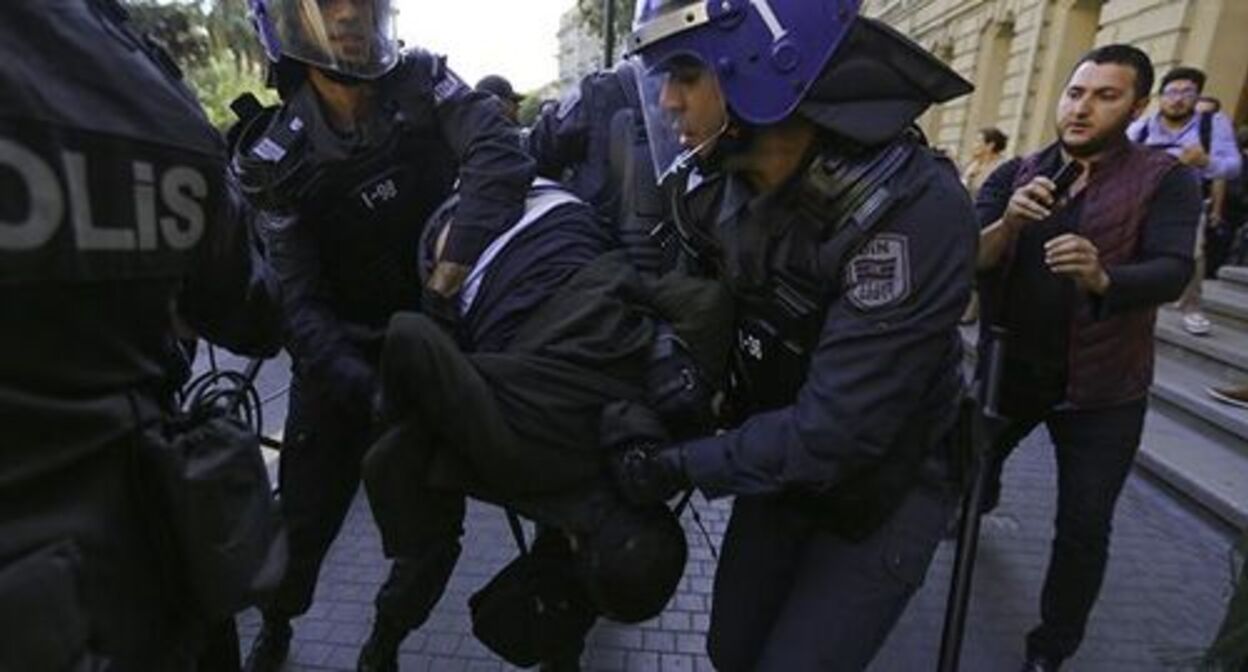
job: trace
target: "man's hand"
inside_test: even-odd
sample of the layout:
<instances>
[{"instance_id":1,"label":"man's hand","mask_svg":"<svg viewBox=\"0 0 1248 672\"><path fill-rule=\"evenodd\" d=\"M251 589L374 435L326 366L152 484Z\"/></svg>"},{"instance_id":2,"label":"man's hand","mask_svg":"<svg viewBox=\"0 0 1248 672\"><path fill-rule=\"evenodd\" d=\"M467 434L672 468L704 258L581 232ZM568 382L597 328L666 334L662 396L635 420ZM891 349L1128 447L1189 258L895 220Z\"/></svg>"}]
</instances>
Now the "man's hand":
<instances>
[{"instance_id":1,"label":"man's hand","mask_svg":"<svg viewBox=\"0 0 1248 672\"><path fill-rule=\"evenodd\" d=\"M1029 223L1046 219L1052 214L1052 208L1055 202L1054 193L1056 186L1050 178L1043 176L1037 176L1028 183L1015 191L1012 195L1001 221L1009 228L1014 231Z\"/></svg>"},{"instance_id":2,"label":"man's hand","mask_svg":"<svg viewBox=\"0 0 1248 672\"><path fill-rule=\"evenodd\" d=\"M1185 147L1178 157L1179 161L1186 165L1198 168L1204 168L1208 166L1210 160L1208 155L1200 144L1193 144Z\"/></svg>"},{"instance_id":3,"label":"man's hand","mask_svg":"<svg viewBox=\"0 0 1248 672\"><path fill-rule=\"evenodd\" d=\"M640 445L626 449L611 456L610 469L618 488L626 501L638 506L665 502L681 491L690 487L683 465L683 456L680 448L669 448L661 449L652 445Z\"/></svg>"},{"instance_id":4,"label":"man's hand","mask_svg":"<svg viewBox=\"0 0 1248 672\"><path fill-rule=\"evenodd\" d=\"M467 266L449 261L439 261L435 266L427 284L429 290L444 297L451 297L458 294L471 269Z\"/></svg>"},{"instance_id":5,"label":"man's hand","mask_svg":"<svg viewBox=\"0 0 1248 672\"><path fill-rule=\"evenodd\" d=\"M1063 234L1048 241L1045 245L1046 263L1051 271L1057 274L1071 277L1081 289L1094 294L1103 294L1109 286L1109 277L1099 262L1099 252L1093 243L1087 239L1074 234Z\"/></svg>"}]
</instances>

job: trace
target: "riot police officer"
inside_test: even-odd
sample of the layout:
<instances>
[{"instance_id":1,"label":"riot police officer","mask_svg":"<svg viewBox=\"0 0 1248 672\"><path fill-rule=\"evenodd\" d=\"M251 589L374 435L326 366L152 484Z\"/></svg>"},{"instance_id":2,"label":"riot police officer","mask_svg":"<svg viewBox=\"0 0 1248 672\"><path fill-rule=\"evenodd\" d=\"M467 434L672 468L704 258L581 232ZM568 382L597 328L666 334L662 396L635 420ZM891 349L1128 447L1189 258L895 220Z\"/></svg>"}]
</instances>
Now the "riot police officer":
<instances>
[{"instance_id":1,"label":"riot police officer","mask_svg":"<svg viewBox=\"0 0 1248 672\"><path fill-rule=\"evenodd\" d=\"M715 582L708 646L713 663L721 670L836 670L865 668L920 583L957 500L947 453L961 387L958 318L970 291L976 230L970 203L951 164L926 147L911 123L930 104L968 92L969 85L913 44L879 23L856 17L859 2L787 0L641 0L631 46L648 78L643 95L657 159L670 146L669 174L677 195L676 216L694 268L721 278L736 296L736 342L730 399L738 424L721 434L662 447L636 446L617 459L617 478L624 492L638 502L662 499L691 484L710 497L737 494Z\"/></svg>"},{"instance_id":2,"label":"riot police officer","mask_svg":"<svg viewBox=\"0 0 1248 672\"><path fill-rule=\"evenodd\" d=\"M676 246L670 236L661 235L669 229L661 225L666 215L666 202L653 179L651 157L640 103L636 69L630 61L622 61L612 69L588 74L558 104L542 111L526 136L526 147L535 158L540 176L564 183L574 194L595 207L600 218L626 250L637 268L645 273L657 273L669 267Z\"/></svg>"},{"instance_id":3,"label":"riot police officer","mask_svg":"<svg viewBox=\"0 0 1248 672\"><path fill-rule=\"evenodd\" d=\"M533 173L533 161L520 150L515 130L490 98L467 87L440 59L420 50L401 52L393 35L393 14L389 0L252 0L252 11L283 104L253 117L240 132L234 160L242 185L263 209L262 230L284 293L283 310L293 374L279 481L281 506L289 528L291 558L286 578L264 611L264 624L248 659L250 670L275 669L285 658L291 633L289 620L309 609L322 559L340 528L358 485L360 462L370 442L373 400L377 393L376 364L385 324L395 311L418 309L452 320L455 295L473 261L494 236L519 216ZM398 645L409 630L424 621L436 601L440 577L449 573L460 550L457 541L395 562L378 596L374 628L360 655L360 669L395 669ZM415 260L421 225L459 179L461 220L423 291Z\"/></svg>"},{"instance_id":4,"label":"riot police officer","mask_svg":"<svg viewBox=\"0 0 1248 672\"><path fill-rule=\"evenodd\" d=\"M0 336L0 411L5 439L0 479L0 668L18 670L69 669L176 670L193 668L195 615L180 579L186 571L165 555L162 502L151 497L157 483L137 465L158 439L171 405L167 391L177 373L169 358L177 319L206 338L258 356L276 351L279 334L274 284L254 252L242 199L227 177L224 145L166 55L130 29L125 12L114 0L13 0L0 6L0 100ZM256 482L262 502L268 491L262 477Z\"/></svg>"}]
</instances>

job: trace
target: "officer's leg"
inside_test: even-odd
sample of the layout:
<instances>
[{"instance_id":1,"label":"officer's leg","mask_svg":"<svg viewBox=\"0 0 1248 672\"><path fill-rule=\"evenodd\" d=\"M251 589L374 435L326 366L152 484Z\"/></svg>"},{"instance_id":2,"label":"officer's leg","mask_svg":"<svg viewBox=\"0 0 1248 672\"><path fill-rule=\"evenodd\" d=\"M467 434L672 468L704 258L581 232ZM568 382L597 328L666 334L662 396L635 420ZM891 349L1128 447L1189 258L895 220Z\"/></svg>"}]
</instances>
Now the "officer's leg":
<instances>
[{"instance_id":1,"label":"officer's leg","mask_svg":"<svg viewBox=\"0 0 1248 672\"><path fill-rule=\"evenodd\" d=\"M1106 409L1056 412L1048 424L1057 449L1058 479L1058 505L1052 554L1041 598L1042 624L1028 635L1028 655L1059 662L1073 654L1081 642L1088 617L1101 587L1107 562L1113 512L1139 445L1146 405L1144 399Z\"/></svg>"},{"instance_id":2,"label":"officer's leg","mask_svg":"<svg viewBox=\"0 0 1248 672\"><path fill-rule=\"evenodd\" d=\"M726 672L753 670L779 612L793 584L799 560L813 533L810 522L792 507L773 498L741 497L736 500L724 539L721 557L716 572L707 650L716 669Z\"/></svg>"},{"instance_id":3,"label":"officer's leg","mask_svg":"<svg viewBox=\"0 0 1248 672\"><path fill-rule=\"evenodd\" d=\"M295 376L290 385L289 410L279 464L279 487L281 510L288 529L290 553L287 571L274 597L265 610L269 614L289 618L305 613L311 604L322 561L342 525L359 482L359 459L368 429L368 419L347 417L306 382Z\"/></svg>"},{"instance_id":4,"label":"officer's leg","mask_svg":"<svg viewBox=\"0 0 1248 672\"><path fill-rule=\"evenodd\" d=\"M909 493L889 521L863 541L851 541L824 531L815 532L803 549L791 589L785 595L785 601L771 629L756 669L761 671L816 670L865 670L921 583L943 533L945 522L958 502L955 491L920 484Z\"/></svg>"},{"instance_id":5,"label":"officer's leg","mask_svg":"<svg viewBox=\"0 0 1248 672\"><path fill-rule=\"evenodd\" d=\"M247 658L245 670L258 672L278 669L286 656L291 633L289 620L306 612L311 605L322 561L342 525L358 485L360 452L368 432L367 418L347 418L306 381L294 376L289 389L289 407L279 465L280 508L288 530L289 556L286 571L277 588L262 607L264 623Z\"/></svg>"}]
</instances>

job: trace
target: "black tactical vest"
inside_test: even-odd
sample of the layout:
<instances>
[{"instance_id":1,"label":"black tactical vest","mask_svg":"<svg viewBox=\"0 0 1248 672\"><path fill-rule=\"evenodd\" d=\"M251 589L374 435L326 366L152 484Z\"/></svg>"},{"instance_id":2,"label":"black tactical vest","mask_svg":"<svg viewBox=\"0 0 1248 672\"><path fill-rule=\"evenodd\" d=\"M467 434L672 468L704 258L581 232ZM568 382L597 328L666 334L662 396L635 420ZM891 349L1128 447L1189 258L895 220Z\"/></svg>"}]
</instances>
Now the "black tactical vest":
<instances>
[{"instance_id":1,"label":"black tactical vest","mask_svg":"<svg viewBox=\"0 0 1248 672\"><path fill-rule=\"evenodd\" d=\"M0 348L6 352L0 374L4 386L46 386L61 393L122 387L163 376L173 297L202 250L209 247L224 196L224 146L166 55L126 26L124 13L113 2L20 2L6 7L0 27L0 147ZM56 21L46 20L46 12L56 12ZM63 62L40 55L63 55Z\"/></svg>"},{"instance_id":2,"label":"black tactical vest","mask_svg":"<svg viewBox=\"0 0 1248 672\"><path fill-rule=\"evenodd\" d=\"M298 226L308 228L319 249L320 278L334 308L345 321L381 326L394 311L418 307L421 284L418 269L418 247L423 223L451 193L458 170L457 158L442 136L435 115L433 84L438 61L423 51L406 52L403 62L380 83L378 114L357 137L345 138L330 128L309 85L297 90L280 110L272 110L250 124L261 132L243 131L235 163L251 196L265 208L294 210Z\"/></svg>"},{"instance_id":3,"label":"black tactical vest","mask_svg":"<svg viewBox=\"0 0 1248 672\"><path fill-rule=\"evenodd\" d=\"M830 146L815 157L799 180L774 197L784 204L755 202L750 205L778 219L751 223L751 213L733 223L733 235L720 237L692 225L689 201L703 199L703 207L722 207L713 197L698 195L676 202L676 219L684 249L704 271L723 276L732 286L736 301L736 345L731 369L730 396L737 419L791 404L804 383L829 305L838 297L843 265L869 240L876 225L898 200L889 180L908 162L918 146L916 138L908 133L883 150L867 151Z\"/></svg>"}]
</instances>

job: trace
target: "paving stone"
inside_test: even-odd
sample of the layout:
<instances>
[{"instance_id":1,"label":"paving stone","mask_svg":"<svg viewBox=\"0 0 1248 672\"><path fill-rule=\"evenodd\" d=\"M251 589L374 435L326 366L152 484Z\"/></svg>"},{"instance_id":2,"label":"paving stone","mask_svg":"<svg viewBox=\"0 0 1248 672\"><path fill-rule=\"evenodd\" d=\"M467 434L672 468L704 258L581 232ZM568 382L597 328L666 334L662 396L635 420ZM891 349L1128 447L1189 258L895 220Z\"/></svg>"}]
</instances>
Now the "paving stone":
<instances>
[{"instance_id":1,"label":"paving stone","mask_svg":"<svg viewBox=\"0 0 1248 672\"><path fill-rule=\"evenodd\" d=\"M1068 666L1074 670L1138 672L1169 669L1189 663L1214 634L1230 591L1232 534L1219 523L1191 509L1137 470L1126 485L1116 513L1108 574L1083 647ZM1056 481L1052 445L1042 429L1023 443L1007 463L1002 504L985 521L961 668L968 671L1016 669L1022 662L1023 637L1038 619L1039 594L1051 543ZM716 555L732 508L730 499L707 501L697 495L682 519L689 540L690 562L678 592L662 616L637 627L600 622L591 633L583 660L584 669L605 672L670 670L704 672L713 669L705 654ZM325 563L315 601L307 615L295 621L296 635L288 671L353 670L359 647L371 627L374 596L388 569L365 498L359 494ZM401 648L402 672L433 670L513 670L472 638L466 600L517 553L500 509L473 502L468 509L462 555L447 591L425 628L408 636ZM926 578L870 668L872 672L921 670L935 667L954 550L952 543L942 543ZM261 377L261 396L272 400L266 405L266 423L285 414L286 365L266 364ZM251 609L237 619L245 648L259 629L260 615ZM710 542L692 518L695 510ZM227 367L232 360L225 355L218 360Z\"/></svg>"}]
</instances>

